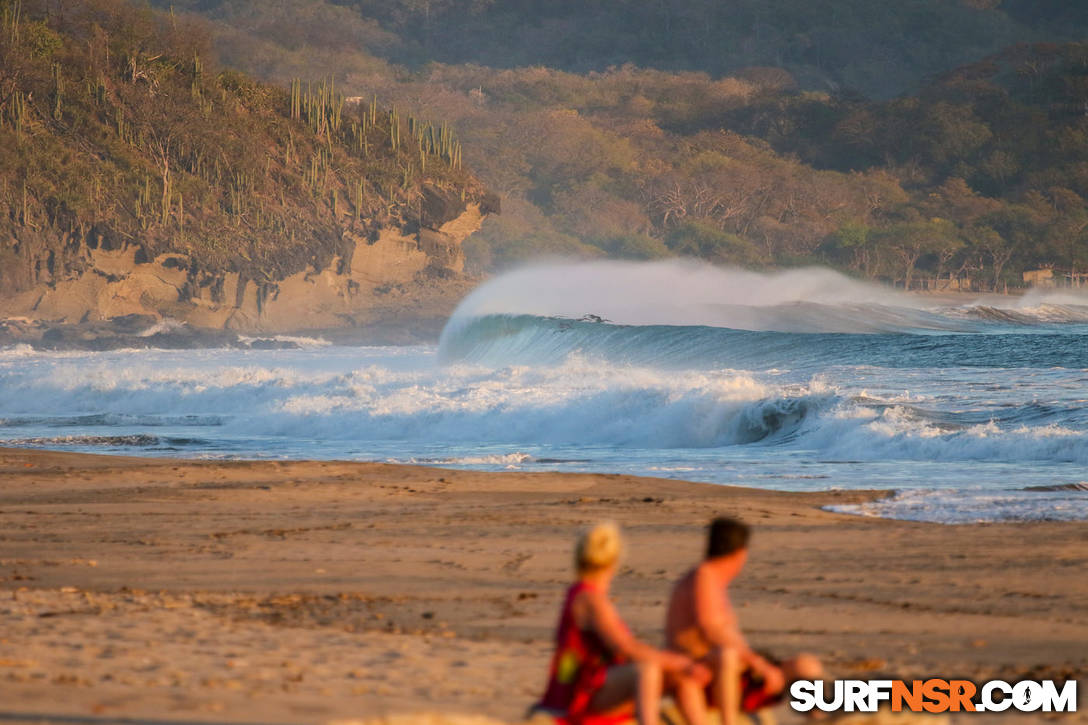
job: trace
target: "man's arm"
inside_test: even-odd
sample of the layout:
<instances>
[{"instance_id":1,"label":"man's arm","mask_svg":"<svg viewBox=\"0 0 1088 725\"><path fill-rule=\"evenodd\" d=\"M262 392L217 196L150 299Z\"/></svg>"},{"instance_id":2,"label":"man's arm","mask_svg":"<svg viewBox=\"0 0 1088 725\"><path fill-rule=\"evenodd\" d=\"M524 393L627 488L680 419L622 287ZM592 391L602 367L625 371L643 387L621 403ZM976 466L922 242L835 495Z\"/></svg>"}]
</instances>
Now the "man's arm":
<instances>
[{"instance_id":1,"label":"man's arm","mask_svg":"<svg viewBox=\"0 0 1088 725\"><path fill-rule=\"evenodd\" d=\"M688 656L675 652L659 650L636 639L624 625L610 600L602 592L588 591L581 595L586 603L590 622L594 630L611 651L633 661L646 661L658 663L665 671L689 671L697 665Z\"/></svg>"},{"instance_id":2,"label":"man's arm","mask_svg":"<svg viewBox=\"0 0 1088 725\"><path fill-rule=\"evenodd\" d=\"M739 628L739 624L731 605L726 597L723 583L711 573L701 567L696 570L694 582L694 604L697 624L707 642L719 647L736 650L742 663L761 675L768 685L776 691L785 685L780 670L750 648Z\"/></svg>"}]
</instances>

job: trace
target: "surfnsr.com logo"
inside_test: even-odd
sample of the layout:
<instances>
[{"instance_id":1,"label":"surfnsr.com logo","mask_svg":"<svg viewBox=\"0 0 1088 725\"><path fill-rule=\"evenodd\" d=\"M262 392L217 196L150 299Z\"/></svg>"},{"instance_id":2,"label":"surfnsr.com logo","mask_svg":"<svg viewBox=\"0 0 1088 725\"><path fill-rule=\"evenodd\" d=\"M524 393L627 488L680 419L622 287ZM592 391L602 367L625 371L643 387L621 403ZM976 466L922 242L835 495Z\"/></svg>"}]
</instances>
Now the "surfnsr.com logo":
<instances>
[{"instance_id":1,"label":"surfnsr.com logo","mask_svg":"<svg viewBox=\"0 0 1088 725\"><path fill-rule=\"evenodd\" d=\"M791 706L795 711L809 712L814 709L826 712L876 712L885 702L892 712L906 711L935 713L950 712L1003 712L1011 709L1022 712L1077 712L1077 681L1064 681L1060 686L1054 680L1007 682L998 679L979 684L966 680L949 680L933 678L926 680L874 680L796 681L790 686Z\"/></svg>"}]
</instances>

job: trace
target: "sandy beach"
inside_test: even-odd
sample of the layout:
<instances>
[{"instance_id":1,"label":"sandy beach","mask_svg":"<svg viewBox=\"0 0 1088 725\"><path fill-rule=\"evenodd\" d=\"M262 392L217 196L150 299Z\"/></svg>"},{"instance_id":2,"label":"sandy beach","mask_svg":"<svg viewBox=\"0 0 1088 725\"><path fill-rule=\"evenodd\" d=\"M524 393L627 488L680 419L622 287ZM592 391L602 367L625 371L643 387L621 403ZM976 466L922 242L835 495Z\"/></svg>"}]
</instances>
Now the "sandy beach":
<instances>
[{"instance_id":1,"label":"sandy beach","mask_svg":"<svg viewBox=\"0 0 1088 725\"><path fill-rule=\"evenodd\" d=\"M622 524L630 549L615 592L620 610L640 635L658 643L669 584L700 556L704 524L715 513L735 514L755 525L750 563L732 593L752 643L779 656L804 649L822 656L837 677L1078 678L1083 693L1088 662L1088 529L1082 522L940 526L833 514L819 507L880 496L880 492L785 493L623 476L469 472L382 464L323 462L211 462L125 458L6 449L0 451L0 720L101 722L133 718L167 721L322 723L343 718L372 719L422 712L467 714L517 722L543 686L555 616L570 573L570 546L579 527L608 517ZM797 720L783 707L780 720ZM1062 721L1084 721L1083 711Z\"/></svg>"}]
</instances>

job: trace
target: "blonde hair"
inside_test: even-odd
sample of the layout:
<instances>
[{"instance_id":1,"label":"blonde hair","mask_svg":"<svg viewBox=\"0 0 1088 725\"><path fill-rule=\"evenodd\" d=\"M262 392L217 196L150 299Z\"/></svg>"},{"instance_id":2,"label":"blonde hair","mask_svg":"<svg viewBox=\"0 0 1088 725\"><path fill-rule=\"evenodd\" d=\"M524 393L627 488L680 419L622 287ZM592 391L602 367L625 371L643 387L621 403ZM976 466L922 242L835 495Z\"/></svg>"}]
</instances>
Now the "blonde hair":
<instances>
[{"instance_id":1,"label":"blonde hair","mask_svg":"<svg viewBox=\"0 0 1088 725\"><path fill-rule=\"evenodd\" d=\"M581 534L577 542L575 550L575 566L579 573L593 572L609 567L617 563L622 552L622 540L618 526L612 522L601 522Z\"/></svg>"}]
</instances>

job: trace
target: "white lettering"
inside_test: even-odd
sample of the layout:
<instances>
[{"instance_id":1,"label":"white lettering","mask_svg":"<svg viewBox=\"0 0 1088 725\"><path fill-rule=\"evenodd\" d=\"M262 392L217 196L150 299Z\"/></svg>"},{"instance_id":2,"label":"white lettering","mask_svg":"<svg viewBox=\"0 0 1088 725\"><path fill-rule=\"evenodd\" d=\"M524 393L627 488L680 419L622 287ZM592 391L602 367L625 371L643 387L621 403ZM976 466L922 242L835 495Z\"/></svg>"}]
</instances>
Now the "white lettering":
<instances>
[{"instance_id":1,"label":"white lettering","mask_svg":"<svg viewBox=\"0 0 1088 725\"><path fill-rule=\"evenodd\" d=\"M981 696L985 711L994 711L999 712L1007 710L1012 704L1011 696L1014 689L1007 682L999 680L995 680L987 683L982 687ZM1001 691L1004 696L1001 700L995 701L993 695L995 691Z\"/></svg>"},{"instance_id":2,"label":"white lettering","mask_svg":"<svg viewBox=\"0 0 1088 725\"><path fill-rule=\"evenodd\" d=\"M1077 680L1070 680L1065 682L1060 693L1057 689L1056 683L1052 680L1042 681L1043 696L1044 700L1043 710L1047 712L1055 711L1060 712L1077 712Z\"/></svg>"},{"instance_id":3,"label":"white lettering","mask_svg":"<svg viewBox=\"0 0 1088 725\"><path fill-rule=\"evenodd\" d=\"M817 688L816 683L811 681L799 680L791 684L790 691L792 699L790 704L793 710L800 712L810 712L816 705L816 692Z\"/></svg>"},{"instance_id":4,"label":"white lettering","mask_svg":"<svg viewBox=\"0 0 1088 725\"><path fill-rule=\"evenodd\" d=\"M889 701L891 697L891 692L893 684L891 680L876 680L869 681L868 712L878 712L880 702Z\"/></svg>"},{"instance_id":5,"label":"white lettering","mask_svg":"<svg viewBox=\"0 0 1088 725\"><path fill-rule=\"evenodd\" d=\"M845 682L846 689L844 698L845 712L867 712L867 709L866 682L858 680L849 680Z\"/></svg>"},{"instance_id":6,"label":"white lettering","mask_svg":"<svg viewBox=\"0 0 1088 725\"><path fill-rule=\"evenodd\" d=\"M1033 712L1039 709L1042 705L1042 687L1037 683L1033 681L1020 681L1013 688L1012 700L1015 707L1022 712Z\"/></svg>"}]
</instances>

